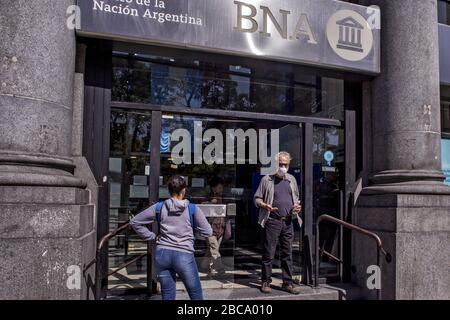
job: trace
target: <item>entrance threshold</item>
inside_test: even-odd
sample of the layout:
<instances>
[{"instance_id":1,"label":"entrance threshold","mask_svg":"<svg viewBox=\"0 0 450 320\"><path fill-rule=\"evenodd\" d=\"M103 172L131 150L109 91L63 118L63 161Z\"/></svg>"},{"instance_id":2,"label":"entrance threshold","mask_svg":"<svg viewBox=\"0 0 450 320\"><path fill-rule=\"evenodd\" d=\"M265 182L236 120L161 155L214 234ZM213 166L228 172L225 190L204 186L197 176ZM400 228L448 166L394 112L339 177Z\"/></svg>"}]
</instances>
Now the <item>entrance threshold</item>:
<instances>
[{"instance_id":1,"label":"entrance threshold","mask_svg":"<svg viewBox=\"0 0 450 320\"><path fill-rule=\"evenodd\" d=\"M311 286L300 285L301 293L297 295L290 294L281 290L281 283L278 285L273 282L272 289L272 293L268 294L261 293L259 290L259 284L257 288L220 289L204 289L204 299L207 300L340 300L342 296L342 289L335 288L330 286L320 286L316 288L310 287ZM150 298L144 294L131 294L121 295L118 293L110 292L110 294L107 298L107 300L161 300L161 294L156 294ZM190 300L188 294L185 290L177 290L177 300Z\"/></svg>"}]
</instances>

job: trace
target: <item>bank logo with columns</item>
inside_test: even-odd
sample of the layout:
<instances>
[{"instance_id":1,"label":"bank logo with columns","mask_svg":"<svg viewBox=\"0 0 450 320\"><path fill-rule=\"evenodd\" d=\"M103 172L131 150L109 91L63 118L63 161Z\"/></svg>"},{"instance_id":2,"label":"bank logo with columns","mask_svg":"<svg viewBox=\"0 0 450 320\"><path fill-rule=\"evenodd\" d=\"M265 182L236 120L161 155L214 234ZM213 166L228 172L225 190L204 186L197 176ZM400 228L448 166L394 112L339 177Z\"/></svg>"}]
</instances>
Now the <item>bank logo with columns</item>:
<instances>
[{"instance_id":1,"label":"bank logo with columns","mask_svg":"<svg viewBox=\"0 0 450 320\"><path fill-rule=\"evenodd\" d=\"M343 59L350 61L360 61L367 57L372 50L374 42L373 32L369 24L365 18L357 12L350 10L340 10L331 16L327 25L327 38L330 45L334 52Z\"/></svg>"}]
</instances>

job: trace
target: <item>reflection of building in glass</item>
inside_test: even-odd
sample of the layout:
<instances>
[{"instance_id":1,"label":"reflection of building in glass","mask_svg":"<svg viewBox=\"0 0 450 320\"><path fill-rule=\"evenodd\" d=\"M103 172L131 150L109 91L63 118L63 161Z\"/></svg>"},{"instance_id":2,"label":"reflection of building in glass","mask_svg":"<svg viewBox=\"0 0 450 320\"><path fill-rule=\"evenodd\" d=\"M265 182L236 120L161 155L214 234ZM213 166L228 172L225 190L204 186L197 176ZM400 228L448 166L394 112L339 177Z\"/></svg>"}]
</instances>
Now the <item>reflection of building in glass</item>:
<instances>
[{"instance_id":1,"label":"reflection of building in glass","mask_svg":"<svg viewBox=\"0 0 450 320\"><path fill-rule=\"evenodd\" d=\"M339 27L339 38L337 48L359 52L363 52L361 40L361 33L364 28L364 26L358 23L354 18L348 17L343 19L336 22Z\"/></svg>"},{"instance_id":2,"label":"reflection of building in glass","mask_svg":"<svg viewBox=\"0 0 450 320\"><path fill-rule=\"evenodd\" d=\"M169 132L165 132L165 131L161 133L160 144L160 151L161 153L165 153L170 152L170 148L171 136Z\"/></svg>"},{"instance_id":3,"label":"reflection of building in glass","mask_svg":"<svg viewBox=\"0 0 450 320\"><path fill-rule=\"evenodd\" d=\"M450 140L448 139L442 139L441 144L442 164L442 168L445 178L444 184L445 182L445 184L450 186Z\"/></svg>"}]
</instances>

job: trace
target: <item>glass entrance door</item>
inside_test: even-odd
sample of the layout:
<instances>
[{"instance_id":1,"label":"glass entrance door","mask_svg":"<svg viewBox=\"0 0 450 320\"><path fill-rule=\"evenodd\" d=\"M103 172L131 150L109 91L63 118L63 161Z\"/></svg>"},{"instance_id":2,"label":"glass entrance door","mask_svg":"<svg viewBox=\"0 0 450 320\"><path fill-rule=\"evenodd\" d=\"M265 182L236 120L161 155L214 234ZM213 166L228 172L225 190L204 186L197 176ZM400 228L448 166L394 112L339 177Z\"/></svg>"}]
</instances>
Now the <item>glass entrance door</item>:
<instances>
[{"instance_id":1,"label":"glass entrance door","mask_svg":"<svg viewBox=\"0 0 450 320\"><path fill-rule=\"evenodd\" d=\"M314 223L320 215L326 214L342 220L343 218L343 201L345 178L344 174L345 170L344 153L344 130L336 127L325 127L317 126L314 128L313 141L313 211ZM342 257L341 236L341 229L335 224L325 221L320 224L319 229L320 236L319 240L320 252L321 256L319 272L321 277L338 280L341 265L339 261Z\"/></svg>"},{"instance_id":2,"label":"glass entrance door","mask_svg":"<svg viewBox=\"0 0 450 320\"><path fill-rule=\"evenodd\" d=\"M212 217L208 218L216 235L220 238L220 251L224 274L218 274L214 267L210 268L206 240L199 237L196 241L196 256L204 288L234 288L247 287L258 282L261 272L260 228L258 224L258 212L253 203L253 196L263 175L261 173L261 159L254 159L264 152L268 155L274 152L287 151L293 156L289 172L295 176L301 187L301 149L302 133L300 125L270 121L259 121L224 119L171 114L163 114L162 119L161 150L160 161L161 165L159 198L163 200L169 197L165 185L171 175L183 175L188 183L188 197L194 204L221 203L228 204L229 211L225 217ZM301 269L300 256L301 252L300 239L300 227L294 222L296 234L293 251L294 271L295 278L300 281ZM281 273L278 255L274 265L274 283L281 282ZM191 148L186 147L183 154L184 160L182 164L176 159L180 143ZM212 146L222 146L214 150L215 163L208 165L208 156ZM233 132L236 137L232 148L227 147L228 139ZM189 141L172 141L173 136L185 135ZM199 150L204 155L197 162L196 155ZM275 130L279 131L276 139L270 140ZM265 139L272 142L264 144ZM277 146L270 145L276 141ZM240 155L240 150L246 150Z\"/></svg>"},{"instance_id":3,"label":"glass entrance door","mask_svg":"<svg viewBox=\"0 0 450 320\"><path fill-rule=\"evenodd\" d=\"M195 254L204 290L212 289L258 287L261 273L261 261L260 230L257 210L253 203L253 196L263 176L264 156L269 158L279 151L288 151L292 158L289 171L296 179L301 193L305 182L302 175L305 169L313 171L312 190L314 221L321 213L340 217L340 196L343 184L344 161L343 152L343 130L333 127L314 127L313 138L313 168L303 168L303 129L301 124L267 120L234 119L222 117L198 116L173 113L156 113L148 111L115 108L111 112L111 135L109 167L109 226L112 231L152 204L150 194L157 195L154 200L166 200L169 196L165 185L171 175L182 175L188 182L188 200L200 206L224 204L227 210L223 216L207 216L220 242L219 250L224 273L218 272L211 265L206 240L196 235ZM109 271L113 270L121 264L146 251L146 243L142 241L131 230L109 242ZM145 289L147 284L146 259L144 258L109 277L109 289ZM293 274L296 281L302 281L304 256L303 229L294 221L295 236L293 246ZM340 255L339 229L325 225L320 229L322 254ZM328 256L321 260L320 271L324 276L335 276L338 272L338 263ZM275 258L273 270L274 285L281 284L281 271L278 253ZM159 135L151 136L155 118L157 119ZM180 281L179 289L184 288ZM150 183L156 179L159 183Z\"/></svg>"},{"instance_id":4,"label":"glass entrance door","mask_svg":"<svg viewBox=\"0 0 450 320\"><path fill-rule=\"evenodd\" d=\"M109 232L117 229L135 215L149 206L149 178L151 165L150 160L151 124L152 113L147 111L114 109L111 112L111 118L109 170ZM109 271L114 270L126 261L146 251L146 242L141 241L130 229L109 241L108 262ZM108 286L109 290L122 289L146 288L146 257L125 268L118 273L109 277Z\"/></svg>"}]
</instances>

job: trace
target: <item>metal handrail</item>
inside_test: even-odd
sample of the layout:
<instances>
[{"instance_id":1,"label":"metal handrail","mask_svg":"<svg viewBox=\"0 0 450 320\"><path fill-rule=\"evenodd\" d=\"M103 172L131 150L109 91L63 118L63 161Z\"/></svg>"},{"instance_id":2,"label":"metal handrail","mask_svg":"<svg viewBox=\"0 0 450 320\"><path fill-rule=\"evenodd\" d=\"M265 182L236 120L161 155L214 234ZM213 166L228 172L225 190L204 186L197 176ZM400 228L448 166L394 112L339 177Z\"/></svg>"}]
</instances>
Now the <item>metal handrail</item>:
<instances>
[{"instance_id":1,"label":"metal handrail","mask_svg":"<svg viewBox=\"0 0 450 320\"><path fill-rule=\"evenodd\" d=\"M128 266L146 256L147 256L147 253L142 254L138 255L134 258L133 258L119 266L119 267L112 271L107 274L108 277L127 267Z\"/></svg>"},{"instance_id":2,"label":"metal handrail","mask_svg":"<svg viewBox=\"0 0 450 320\"><path fill-rule=\"evenodd\" d=\"M393 260L391 254L386 251L383 247L382 241L379 236L375 233L357 226L336 218L325 214L318 217L316 224L316 235L315 239L316 243L315 248L315 279L314 284L317 288L318 285L319 267L320 260L319 251L320 238L319 229L320 222L325 221L329 221L337 224L343 227L357 232L366 236L370 237L376 241L377 247L377 264L381 273L380 252L384 255L387 263L389 263ZM381 300L381 287L378 291L378 299ZM324 250L323 250L321 251L327 255L332 255Z\"/></svg>"},{"instance_id":3,"label":"metal handrail","mask_svg":"<svg viewBox=\"0 0 450 320\"><path fill-rule=\"evenodd\" d=\"M103 248L104 244L108 242L109 240L117 235L128 228L130 226L130 222L129 221L120 227L102 237L99 243L97 250L101 250Z\"/></svg>"},{"instance_id":4,"label":"metal handrail","mask_svg":"<svg viewBox=\"0 0 450 320\"><path fill-rule=\"evenodd\" d=\"M88 264L84 268L83 273L85 273L95 262L96 266L96 271L94 290L95 288L95 299L99 301L101 294L102 282L104 278L102 274L101 261L100 257L103 248L108 241L126 230L131 226L129 220L128 222L111 232L102 237L99 242L96 251L96 257ZM114 274L146 256L147 256L147 291L150 297L152 294L152 262L151 241L147 241L147 251L145 254L141 254L134 258L121 264L118 268L106 274L106 278Z\"/></svg>"},{"instance_id":5,"label":"metal handrail","mask_svg":"<svg viewBox=\"0 0 450 320\"><path fill-rule=\"evenodd\" d=\"M125 229L128 228L129 224L129 222L127 222L127 223L112 232L109 233L103 237L100 240L96 250L96 258L95 258L89 263L85 266L83 272L84 272L88 269L95 263L98 261L98 253L103 247L105 243Z\"/></svg>"}]
</instances>

